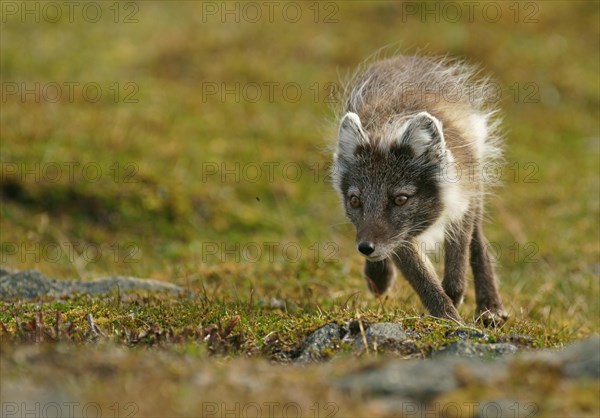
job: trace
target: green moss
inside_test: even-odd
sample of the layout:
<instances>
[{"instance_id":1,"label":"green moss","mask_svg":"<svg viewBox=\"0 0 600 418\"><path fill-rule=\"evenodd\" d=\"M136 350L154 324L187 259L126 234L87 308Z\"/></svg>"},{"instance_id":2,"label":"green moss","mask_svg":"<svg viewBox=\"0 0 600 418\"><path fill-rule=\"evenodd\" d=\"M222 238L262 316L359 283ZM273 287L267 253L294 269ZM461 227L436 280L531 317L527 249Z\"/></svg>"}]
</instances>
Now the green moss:
<instances>
[{"instance_id":1,"label":"green moss","mask_svg":"<svg viewBox=\"0 0 600 418\"><path fill-rule=\"evenodd\" d=\"M498 81L507 136L504 184L488 200L487 237L502 249L496 264L502 297L512 319L500 329L486 331L490 342L511 341L516 335L532 337L521 345L533 348L556 347L597 332L600 294L598 271L600 205L598 197L598 4L594 2L544 2L523 4L517 22L508 2L498 23L486 21L479 6L473 21L435 22L434 18L407 15L402 2L337 2L336 22L324 23L326 3L316 24L309 3L303 3L304 18L294 25L277 16L273 22L222 23L217 16L204 22L198 2L138 2L138 23L115 23L108 19L92 25L83 21L25 22L9 16L2 26L2 83L78 83L73 98L54 103L16 95L2 99L0 162L2 166L0 220L2 265L19 269L37 268L50 277L90 278L117 274L171 281L199 294L191 299L141 295L77 296L59 301L0 301L4 351L36 340L71 342L89 347L88 313L109 341L118 345L149 347L199 357L246 357L285 360L310 332L327 323L353 320L400 322L421 337L414 341L420 357L454 340L445 336L454 325L429 318L411 288L400 278L388 297L378 301L367 293L361 274L361 261L353 249L353 229L345 219L327 177L328 152L335 130L328 101L330 89L380 46L462 56L483 66ZM276 82L272 101L264 87L260 101L244 100L242 86ZM471 280L461 314L474 326L474 294ZM97 82L105 95L96 104L85 100L83 85ZM240 98L205 94L207 86L235 89L238 82ZM283 95L285 83L298 83L303 93L296 103ZM57 164L63 174L56 182L48 178L52 164ZM10 171L21 163L41 177ZM536 22L523 21L533 6ZM91 177L95 166L103 173L95 182ZM580 410L588 409L587 397L582 394ZM253 177L255 167L263 170L259 180ZM70 178L67 164L78 163ZM225 331L232 320L237 322L226 336ZM55 334L57 311L60 333Z\"/></svg>"}]
</instances>

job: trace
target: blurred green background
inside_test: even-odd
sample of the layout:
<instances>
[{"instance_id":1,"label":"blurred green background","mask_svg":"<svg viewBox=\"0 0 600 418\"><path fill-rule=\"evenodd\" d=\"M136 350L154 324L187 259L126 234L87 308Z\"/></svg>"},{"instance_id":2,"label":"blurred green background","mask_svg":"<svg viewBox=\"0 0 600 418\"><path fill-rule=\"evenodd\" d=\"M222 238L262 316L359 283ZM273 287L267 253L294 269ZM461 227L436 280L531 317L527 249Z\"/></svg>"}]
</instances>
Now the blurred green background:
<instances>
[{"instance_id":1,"label":"blurred green background","mask_svg":"<svg viewBox=\"0 0 600 418\"><path fill-rule=\"evenodd\" d=\"M19 269L36 268L51 276L88 278L112 274L150 277L213 291L225 298L247 297L250 288L259 297L277 296L286 300L342 301L359 291L362 303L373 303L360 276L361 260L353 248L354 229L347 222L326 175L334 136L335 87L381 47L383 56L398 52L458 56L480 65L496 80L506 135L506 164L501 173L504 184L488 200L487 236L496 247L501 292L514 319L535 321L572 336L598 331L599 217L599 2L482 2L469 6L459 2L254 2L81 2L72 9L61 3L4 1L2 5L1 52L2 93L1 124L1 216L2 266ZM390 295L393 304L422 311L416 296L401 279ZM472 285L462 314L473 314Z\"/></svg>"}]
</instances>

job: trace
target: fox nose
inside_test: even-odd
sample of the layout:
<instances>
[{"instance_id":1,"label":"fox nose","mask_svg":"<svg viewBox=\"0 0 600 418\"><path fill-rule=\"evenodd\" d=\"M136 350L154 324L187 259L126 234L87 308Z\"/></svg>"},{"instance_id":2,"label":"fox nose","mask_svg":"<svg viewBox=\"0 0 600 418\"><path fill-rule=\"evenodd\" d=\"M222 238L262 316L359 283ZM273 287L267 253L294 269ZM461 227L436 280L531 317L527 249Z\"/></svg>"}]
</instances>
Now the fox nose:
<instances>
[{"instance_id":1,"label":"fox nose","mask_svg":"<svg viewBox=\"0 0 600 418\"><path fill-rule=\"evenodd\" d=\"M374 243L370 242L360 242L358 245L358 250L363 254L367 256L371 254L375 251L375 247Z\"/></svg>"}]
</instances>

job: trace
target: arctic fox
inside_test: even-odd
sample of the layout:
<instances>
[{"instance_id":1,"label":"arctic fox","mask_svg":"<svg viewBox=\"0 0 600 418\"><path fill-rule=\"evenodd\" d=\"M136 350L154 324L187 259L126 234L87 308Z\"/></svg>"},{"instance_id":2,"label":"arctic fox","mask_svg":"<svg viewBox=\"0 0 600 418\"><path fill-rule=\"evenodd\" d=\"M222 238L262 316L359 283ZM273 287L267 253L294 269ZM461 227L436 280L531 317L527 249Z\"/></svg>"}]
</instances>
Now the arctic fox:
<instances>
[{"instance_id":1,"label":"arctic fox","mask_svg":"<svg viewBox=\"0 0 600 418\"><path fill-rule=\"evenodd\" d=\"M493 268L482 228L484 185L483 167L500 156L496 111L486 105L483 95L489 85L486 80L476 81L474 68L463 63L441 58L414 56L397 56L374 62L354 78L345 94L332 169L333 184L342 199L346 214L355 226L357 249L365 258L364 274L369 288L375 295L382 295L394 279L394 263L414 289L432 316L462 321L456 309L462 301L465 292L467 267L470 262L474 277L478 318L486 324L499 324L508 318L497 290ZM424 245L436 241L443 242L445 253L444 276L440 285L430 260L424 253Z\"/></svg>"}]
</instances>

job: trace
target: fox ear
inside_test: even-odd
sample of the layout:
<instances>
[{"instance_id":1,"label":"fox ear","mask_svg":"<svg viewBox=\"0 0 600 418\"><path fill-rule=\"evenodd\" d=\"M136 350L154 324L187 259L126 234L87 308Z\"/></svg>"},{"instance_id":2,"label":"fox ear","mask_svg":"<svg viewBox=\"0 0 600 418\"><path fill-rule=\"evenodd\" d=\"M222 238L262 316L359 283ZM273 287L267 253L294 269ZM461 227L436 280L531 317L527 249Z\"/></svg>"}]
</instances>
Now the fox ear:
<instances>
[{"instance_id":1,"label":"fox ear","mask_svg":"<svg viewBox=\"0 0 600 418\"><path fill-rule=\"evenodd\" d=\"M338 138L335 156L337 158L343 158L347 160L352 160L357 146L361 145L365 145L369 143L368 138L362 127L362 124L358 115L352 112L347 112L341 120L338 134Z\"/></svg>"},{"instance_id":2,"label":"fox ear","mask_svg":"<svg viewBox=\"0 0 600 418\"><path fill-rule=\"evenodd\" d=\"M446 146L443 134L442 123L436 118L427 112L420 112L407 124L400 137L398 143L404 145L409 145L413 150L416 156L420 156L426 152L437 158L442 158L446 150Z\"/></svg>"}]
</instances>

